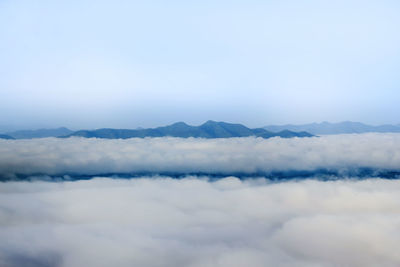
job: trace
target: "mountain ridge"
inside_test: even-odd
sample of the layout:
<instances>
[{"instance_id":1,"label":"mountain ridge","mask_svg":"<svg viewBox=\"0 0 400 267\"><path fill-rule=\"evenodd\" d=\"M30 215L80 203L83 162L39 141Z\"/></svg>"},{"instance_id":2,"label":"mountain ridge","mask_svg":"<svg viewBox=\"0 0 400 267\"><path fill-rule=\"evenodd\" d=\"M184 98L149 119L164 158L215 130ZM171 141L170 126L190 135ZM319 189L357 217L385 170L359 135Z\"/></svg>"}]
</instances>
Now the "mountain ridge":
<instances>
[{"instance_id":1,"label":"mountain ridge","mask_svg":"<svg viewBox=\"0 0 400 267\"><path fill-rule=\"evenodd\" d=\"M4 134L0 134L0 139L12 140L16 139L12 137L12 136Z\"/></svg>"},{"instance_id":2,"label":"mountain ridge","mask_svg":"<svg viewBox=\"0 0 400 267\"><path fill-rule=\"evenodd\" d=\"M396 125L387 124L375 126L370 125L358 122L346 121L336 123L332 123L324 121L320 123L314 123L295 125L296 124L276 125L272 125L264 126L263 128L269 131L281 131L285 129L292 131L305 131L310 133L314 135L321 135L326 134L328 135L337 134L366 133L371 132L387 133L392 132L400 132L400 124Z\"/></svg>"},{"instance_id":3,"label":"mountain ridge","mask_svg":"<svg viewBox=\"0 0 400 267\"><path fill-rule=\"evenodd\" d=\"M91 138L122 139L132 138L136 137L140 138L149 137L162 137L166 136L188 138L188 137L207 138L221 138L244 137L252 136L265 138L278 137L286 138L299 137L311 137L314 135L303 131L299 133L287 130L275 133L261 128L256 128L252 129L240 124L235 123L219 122L210 120L198 126L192 126L183 122L179 122L168 125L155 128L139 129L121 129L105 128L93 130L83 130L77 131L62 137L65 138L76 136Z\"/></svg>"},{"instance_id":4,"label":"mountain ridge","mask_svg":"<svg viewBox=\"0 0 400 267\"><path fill-rule=\"evenodd\" d=\"M53 128L49 129L45 128L34 130L20 130L11 132L7 132L6 135L13 137L15 139L29 139L38 138L55 137L64 136L72 133L75 132L65 127L60 127L58 128Z\"/></svg>"}]
</instances>

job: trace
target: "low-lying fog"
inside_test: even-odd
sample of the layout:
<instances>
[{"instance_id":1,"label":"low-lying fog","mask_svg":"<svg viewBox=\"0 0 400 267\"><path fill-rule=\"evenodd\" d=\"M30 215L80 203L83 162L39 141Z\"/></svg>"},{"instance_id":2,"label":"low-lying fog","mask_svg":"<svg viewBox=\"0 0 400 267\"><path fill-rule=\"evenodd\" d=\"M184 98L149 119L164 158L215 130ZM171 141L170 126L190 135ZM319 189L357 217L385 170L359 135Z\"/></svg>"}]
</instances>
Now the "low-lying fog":
<instances>
[{"instance_id":1,"label":"low-lying fog","mask_svg":"<svg viewBox=\"0 0 400 267\"><path fill-rule=\"evenodd\" d=\"M289 139L275 138L268 139L254 138L205 139L187 138L137 138L121 140L74 138L63 139L51 138L24 140L0 140L0 178L11 179L24 175L98 175L116 173L150 173L154 174L161 173L191 174L196 173L234 175L238 173L251 174L263 174L273 172L302 171L310 171L322 169L339 173L345 173L362 168L369 168L375 170L400 171L400 134L385 134L371 133L367 134L337 135L308 138L293 138Z\"/></svg>"},{"instance_id":2,"label":"low-lying fog","mask_svg":"<svg viewBox=\"0 0 400 267\"><path fill-rule=\"evenodd\" d=\"M62 267L111 266L121 267L142 266L255 266L400 266L400 261L400 183L396 180L375 179L327 181L308 180L274 183L264 179L249 179L244 181L231 177L211 182L205 177L189 177L182 179L145 177L137 179L120 179L100 178L84 181L62 182L8 182L0 184L0 266L43 266Z\"/></svg>"},{"instance_id":3,"label":"low-lying fog","mask_svg":"<svg viewBox=\"0 0 400 267\"><path fill-rule=\"evenodd\" d=\"M72 138L68 139L0 140L0 190L0 267L59 267L113 266L117 267L146 266L232 267L241 266L400 266L400 255L397 250L400 245L400 182L396 179L381 179L378 174L383 170L396 173L400 172L400 134L361 134L286 139L276 138L269 139L253 138L207 139L154 138L119 140ZM256 176L262 173L285 172L308 171L317 179L293 178L278 182ZM318 180L320 168L336 172L335 181ZM57 178L72 175L88 175L89 180L64 181ZM133 179L111 178L101 173L137 174ZM374 177L357 176L357 169L370 168ZM237 172L248 174L247 180L229 176ZM162 175L169 172L181 174L181 180ZM139 176L141 172L150 172L153 176ZM221 179L215 179L214 174L223 174ZM202 172L203 176L187 175Z\"/></svg>"}]
</instances>

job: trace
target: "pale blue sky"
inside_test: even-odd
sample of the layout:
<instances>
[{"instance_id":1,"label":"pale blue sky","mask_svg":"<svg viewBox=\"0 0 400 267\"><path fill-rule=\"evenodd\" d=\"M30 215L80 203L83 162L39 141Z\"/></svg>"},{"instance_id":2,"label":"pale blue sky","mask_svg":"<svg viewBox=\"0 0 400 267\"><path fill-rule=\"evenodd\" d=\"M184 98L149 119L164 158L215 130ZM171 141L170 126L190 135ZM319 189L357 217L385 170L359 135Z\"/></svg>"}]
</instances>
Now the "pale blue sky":
<instances>
[{"instance_id":1,"label":"pale blue sky","mask_svg":"<svg viewBox=\"0 0 400 267\"><path fill-rule=\"evenodd\" d=\"M0 125L19 128L67 126L73 128L119 127L128 128L158 126L178 121L199 124L209 119L243 123L252 127L274 124L353 120L372 124L399 123L400 105L400 1L296 1L122 1L36 1L0 0Z\"/></svg>"}]
</instances>

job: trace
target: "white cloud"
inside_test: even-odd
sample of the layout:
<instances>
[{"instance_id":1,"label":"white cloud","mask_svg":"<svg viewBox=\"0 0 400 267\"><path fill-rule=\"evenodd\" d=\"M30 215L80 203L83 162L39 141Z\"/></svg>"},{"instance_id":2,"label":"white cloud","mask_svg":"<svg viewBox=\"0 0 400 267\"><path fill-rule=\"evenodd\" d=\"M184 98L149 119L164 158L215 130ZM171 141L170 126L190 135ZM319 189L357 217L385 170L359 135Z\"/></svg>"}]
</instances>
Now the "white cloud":
<instances>
[{"instance_id":1,"label":"white cloud","mask_svg":"<svg viewBox=\"0 0 400 267\"><path fill-rule=\"evenodd\" d=\"M364 167L373 169L400 170L400 134L374 134L344 135L326 136L311 138L296 138L288 139L274 138L270 139L252 138L208 139L153 138L117 140L74 138L64 139L49 138L45 139L21 140L0 140L0 177L11 178L16 174L30 175L35 174L61 175L68 173L93 175L111 173L165 173L169 172L183 174L191 173L224 174L246 173L251 174L276 171L302 170L311 171L318 169L326 169L345 173L350 170Z\"/></svg>"},{"instance_id":2,"label":"white cloud","mask_svg":"<svg viewBox=\"0 0 400 267\"><path fill-rule=\"evenodd\" d=\"M273 183L264 179L250 179L242 181L234 177L230 177L213 181L208 177L188 176L184 180L154 176L132 179L95 178L87 181L63 182L0 182L0 266L59 266L63 267L98 266L187 266L191 267L226 266L399 266L400 260L396 249L400 244L400 183L396 180L368 179L358 181L354 178L335 181L297 180L281 183ZM400 134L328 135L316 138L270 139L253 138L203 139L156 138L116 140L73 138L68 139L0 140L0 177L11 178L18 174L32 175L38 173L49 175L49 179L69 173L94 175L100 173L184 173L195 172L231 174L237 172L252 174L275 171L330 169L339 172L363 167L396 170L400 168Z\"/></svg>"},{"instance_id":3,"label":"white cloud","mask_svg":"<svg viewBox=\"0 0 400 267\"><path fill-rule=\"evenodd\" d=\"M58 183L39 181L35 182L8 182L0 184L0 266L100 266L249 266L399 266L400 258L397 249L400 244L400 183L396 180L367 179L362 181L348 180L325 182L310 180L298 182L272 183L263 179L241 181L233 176L210 183L207 178L189 177L181 180L166 178L144 178L127 180L98 178L86 181L64 182Z\"/></svg>"}]
</instances>

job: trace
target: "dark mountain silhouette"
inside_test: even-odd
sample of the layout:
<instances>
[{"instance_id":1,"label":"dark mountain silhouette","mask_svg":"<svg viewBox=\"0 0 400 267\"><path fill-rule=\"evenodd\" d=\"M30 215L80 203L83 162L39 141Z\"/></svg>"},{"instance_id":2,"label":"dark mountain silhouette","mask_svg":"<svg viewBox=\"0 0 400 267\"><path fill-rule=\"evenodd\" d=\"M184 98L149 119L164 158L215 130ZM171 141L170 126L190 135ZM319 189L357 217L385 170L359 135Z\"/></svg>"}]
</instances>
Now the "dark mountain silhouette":
<instances>
[{"instance_id":1,"label":"dark mountain silhouette","mask_svg":"<svg viewBox=\"0 0 400 267\"><path fill-rule=\"evenodd\" d=\"M299 125L294 125L290 124L286 125L275 125L265 126L264 129L271 131L280 131L284 130L295 131L305 131L315 135L330 134L344 134L357 133L378 132L382 133L395 132L400 132L400 125L387 125L373 126L357 122L345 121L346 122L334 123L325 122L319 123L315 123Z\"/></svg>"},{"instance_id":2,"label":"dark mountain silhouette","mask_svg":"<svg viewBox=\"0 0 400 267\"><path fill-rule=\"evenodd\" d=\"M74 132L64 127L59 127L61 128L52 129L48 129L28 130L21 130L12 132L8 132L7 135L11 136L16 139L27 139L38 138L55 137L64 136L72 133Z\"/></svg>"},{"instance_id":3,"label":"dark mountain silhouette","mask_svg":"<svg viewBox=\"0 0 400 267\"><path fill-rule=\"evenodd\" d=\"M62 137L68 137L77 136L89 138L123 139L137 137L143 138L146 137L162 137L166 136L187 138L188 137L215 138L220 138L243 137L253 136L265 138L278 137L288 138L295 137L310 137L314 135L304 132L299 133L287 130L275 133L261 128L251 129L243 125L223 122L208 121L200 126L191 126L183 122L178 122L171 125L156 128L142 129L112 129L108 128L93 130L81 130Z\"/></svg>"},{"instance_id":4,"label":"dark mountain silhouette","mask_svg":"<svg viewBox=\"0 0 400 267\"><path fill-rule=\"evenodd\" d=\"M8 140L16 139L11 136L3 134L0 134L0 139L10 139Z\"/></svg>"}]
</instances>

